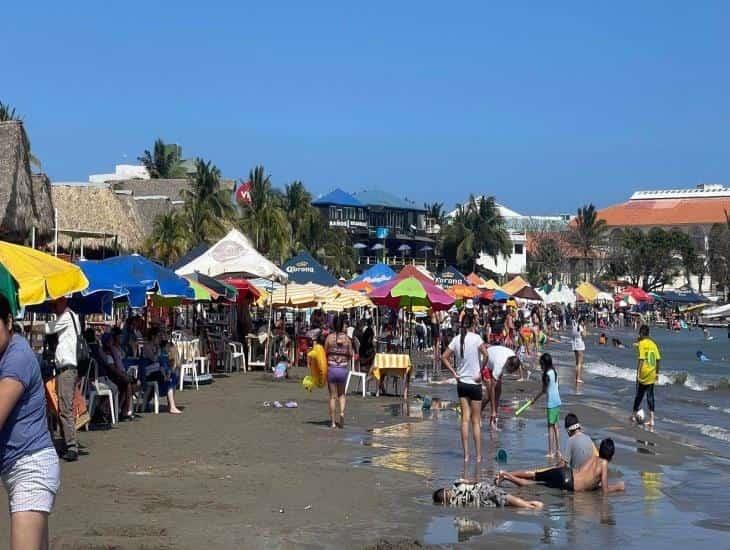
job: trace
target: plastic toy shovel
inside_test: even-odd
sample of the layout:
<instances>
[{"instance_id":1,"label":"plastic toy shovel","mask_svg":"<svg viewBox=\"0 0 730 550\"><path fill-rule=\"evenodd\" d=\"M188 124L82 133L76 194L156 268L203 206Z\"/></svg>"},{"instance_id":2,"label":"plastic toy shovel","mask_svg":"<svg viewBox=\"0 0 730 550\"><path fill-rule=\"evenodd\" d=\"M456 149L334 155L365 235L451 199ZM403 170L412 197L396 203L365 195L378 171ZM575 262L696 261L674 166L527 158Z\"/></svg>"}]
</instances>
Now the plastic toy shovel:
<instances>
[{"instance_id":1,"label":"plastic toy shovel","mask_svg":"<svg viewBox=\"0 0 730 550\"><path fill-rule=\"evenodd\" d=\"M515 416L519 416L521 414L526 410L532 405L532 400L528 400L514 412Z\"/></svg>"}]
</instances>

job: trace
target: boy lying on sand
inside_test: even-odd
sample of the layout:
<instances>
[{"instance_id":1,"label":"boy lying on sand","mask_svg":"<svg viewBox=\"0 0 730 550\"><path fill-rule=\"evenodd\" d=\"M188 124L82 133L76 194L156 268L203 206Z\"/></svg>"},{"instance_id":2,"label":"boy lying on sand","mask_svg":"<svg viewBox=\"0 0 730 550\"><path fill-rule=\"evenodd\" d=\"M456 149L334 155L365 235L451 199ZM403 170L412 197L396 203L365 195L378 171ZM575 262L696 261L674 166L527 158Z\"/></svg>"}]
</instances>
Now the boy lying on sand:
<instances>
[{"instance_id":1,"label":"boy lying on sand","mask_svg":"<svg viewBox=\"0 0 730 550\"><path fill-rule=\"evenodd\" d=\"M500 507L509 506L530 509L542 509L543 503L539 501L527 501L509 494L495 485L485 482L470 482L463 479L458 479L451 488L445 488L437 489L433 495L433 503L453 506L474 507Z\"/></svg>"},{"instance_id":2,"label":"boy lying on sand","mask_svg":"<svg viewBox=\"0 0 730 550\"><path fill-rule=\"evenodd\" d=\"M567 466L560 466L538 470L510 472L500 472L497 478L497 486L503 480L507 480L519 486L541 483L549 487L561 489L573 492L583 492L601 489L603 494L624 491L625 487L623 481L612 485L608 483L608 463L612 460L615 450L613 440L609 438L603 440L600 445L598 456L593 456L589 459L578 469L574 469Z\"/></svg>"}]
</instances>

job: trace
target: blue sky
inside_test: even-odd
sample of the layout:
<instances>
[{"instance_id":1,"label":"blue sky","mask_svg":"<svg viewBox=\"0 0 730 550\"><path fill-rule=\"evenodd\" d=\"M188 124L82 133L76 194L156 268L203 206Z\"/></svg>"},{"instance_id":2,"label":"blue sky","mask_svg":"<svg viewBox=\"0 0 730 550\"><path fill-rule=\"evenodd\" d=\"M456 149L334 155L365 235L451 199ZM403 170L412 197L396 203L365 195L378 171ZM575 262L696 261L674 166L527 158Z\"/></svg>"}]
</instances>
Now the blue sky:
<instances>
[{"instance_id":1,"label":"blue sky","mask_svg":"<svg viewBox=\"0 0 730 550\"><path fill-rule=\"evenodd\" d=\"M701 182L730 183L730 32L730 3L724 2L460 2L125 2L12 3L2 9L0 99L14 105L24 115L34 151L53 180L85 180L90 173L111 171L115 163L132 161L158 137L183 144L185 154L213 160L228 177L244 177L252 166L262 163L278 185L300 178L316 195L338 187L351 191L376 186L420 202L437 200L452 205L472 193L494 194L500 202L525 213L567 212L590 200L601 206L625 200L634 189L691 186Z\"/></svg>"}]
</instances>

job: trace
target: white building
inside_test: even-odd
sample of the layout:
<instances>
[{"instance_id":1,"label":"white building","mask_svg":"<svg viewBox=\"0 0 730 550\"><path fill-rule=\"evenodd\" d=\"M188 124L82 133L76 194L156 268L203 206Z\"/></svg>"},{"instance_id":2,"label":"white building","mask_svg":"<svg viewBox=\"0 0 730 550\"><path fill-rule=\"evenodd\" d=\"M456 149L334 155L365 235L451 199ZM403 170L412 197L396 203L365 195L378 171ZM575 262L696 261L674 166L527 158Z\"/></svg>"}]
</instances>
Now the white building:
<instances>
[{"instance_id":1,"label":"white building","mask_svg":"<svg viewBox=\"0 0 730 550\"><path fill-rule=\"evenodd\" d=\"M123 181L133 179L150 179L149 173L144 166L138 165L119 164L115 166L115 172L111 173L93 174L89 176L89 183L100 184L115 181Z\"/></svg>"},{"instance_id":2,"label":"white building","mask_svg":"<svg viewBox=\"0 0 730 550\"><path fill-rule=\"evenodd\" d=\"M528 232L547 231L560 231L565 230L572 217L566 214L543 216L524 215L497 203L497 207L506 224L512 245L512 254L508 257L499 257L495 259L483 253L477 258L477 264L484 268L500 275L515 274L524 274L527 269L527 255L526 244ZM446 214L447 221L452 219L456 216L458 208ZM481 196L476 198L477 202L482 200Z\"/></svg>"}]
</instances>

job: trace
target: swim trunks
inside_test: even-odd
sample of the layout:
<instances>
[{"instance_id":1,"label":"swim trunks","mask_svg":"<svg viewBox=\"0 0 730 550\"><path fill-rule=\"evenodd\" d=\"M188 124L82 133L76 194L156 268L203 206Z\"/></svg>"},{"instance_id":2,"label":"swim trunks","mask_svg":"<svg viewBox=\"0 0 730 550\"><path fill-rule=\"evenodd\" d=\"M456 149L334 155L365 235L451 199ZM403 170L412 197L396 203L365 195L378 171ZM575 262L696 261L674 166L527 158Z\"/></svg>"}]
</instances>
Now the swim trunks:
<instances>
[{"instance_id":1,"label":"swim trunks","mask_svg":"<svg viewBox=\"0 0 730 550\"><path fill-rule=\"evenodd\" d=\"M535 472L535 480L540 483L542 483L548 487L570 491L574 491L573 476L572 468L565 466L539 470Z\"/></svg>"},{"instance_id":2,"label":"swim trunks","mask_svg":"<svg viewBox=\"0 0 730 550\"><path fill-rule=\"evenodd\" d=\"M329 363L327 373L327 379L328 383L337 384L344 384L346 383L349 370L348 367L331 364Z\"/></svg>"},{"instance_id":3,"label":"swim trunks","mask_svg":"<svg viewBox=\"0 0 730 550\"><path fill-rule=\"evenodd\" d=\"M558 423L560 415L560 406L556 406L558 407L546 408L547 414L547 421L548 425L553 425Z\"/></svg>"}]
</instances>

